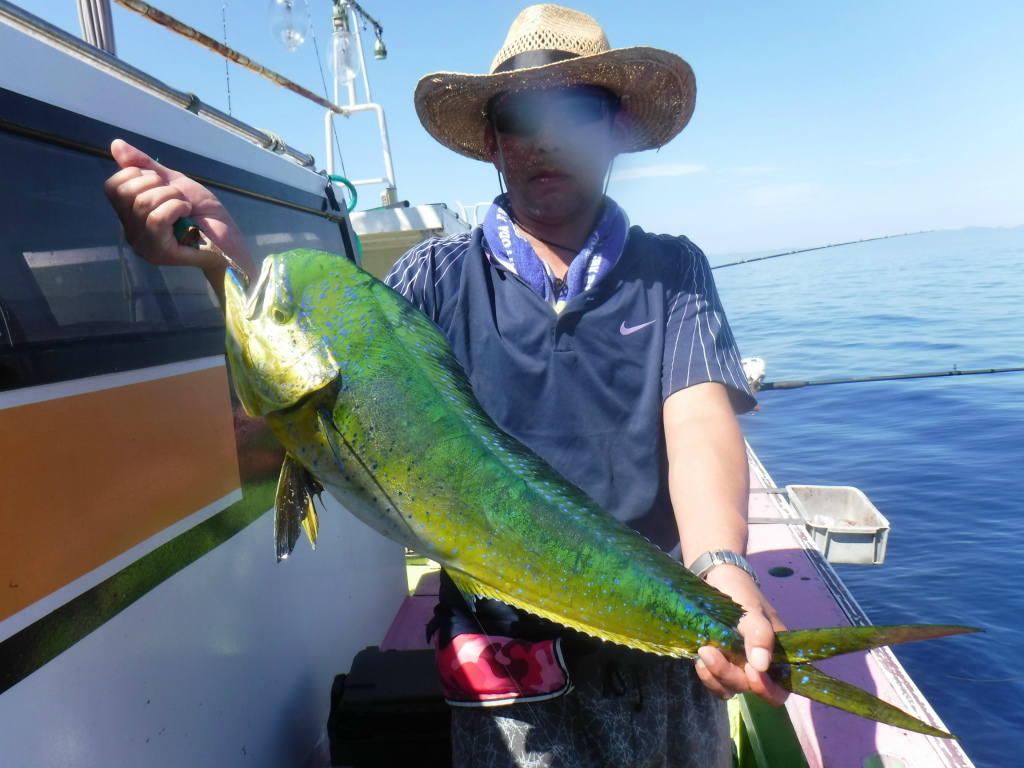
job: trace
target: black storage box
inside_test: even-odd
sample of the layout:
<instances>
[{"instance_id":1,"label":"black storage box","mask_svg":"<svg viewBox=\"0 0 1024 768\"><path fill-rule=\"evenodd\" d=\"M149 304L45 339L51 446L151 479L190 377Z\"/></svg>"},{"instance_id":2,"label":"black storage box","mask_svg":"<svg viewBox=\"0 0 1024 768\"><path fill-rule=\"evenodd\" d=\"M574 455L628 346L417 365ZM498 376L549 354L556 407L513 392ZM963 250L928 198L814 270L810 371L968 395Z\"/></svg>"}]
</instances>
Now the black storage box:
<instances>
[{"instance_id":1,"label":"black storage box","mask_svg":"<svg viewBox=\"0 0 1024 768\"><path fill-rule=\"evenodd\" d=\"M386 768L390 766L414 765L418 768L450 768L452 763L450 733L450 710L443 697L438 680L433 649L399 650L380 651L375 645L359 652L353 660L351 672L337 676L332 687L330 712L328 726L332 765L356 768Z\"/></svg>"}]
</instances>

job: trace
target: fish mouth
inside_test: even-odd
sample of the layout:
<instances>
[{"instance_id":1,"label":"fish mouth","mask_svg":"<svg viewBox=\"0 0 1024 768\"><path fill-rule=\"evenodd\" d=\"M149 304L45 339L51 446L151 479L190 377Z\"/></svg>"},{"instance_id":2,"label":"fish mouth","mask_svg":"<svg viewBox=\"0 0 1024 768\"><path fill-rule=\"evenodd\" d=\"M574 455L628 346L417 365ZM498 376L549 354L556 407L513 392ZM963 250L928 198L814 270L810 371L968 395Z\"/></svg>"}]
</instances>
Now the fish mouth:
<instances>
[{"instance_id":1,"label":"fish mouth","mask_svg":"<svg viewBox=\"0 0 1024 768\"><path fill-rule=\"evenodd\" d=\"M229 300L233 299L238 303L244 305L247 300L246 294L248 283L242 274L240 274L230 266L226 269L225 280L225 293Z\"/></svg>"},{"instance_id":2,"label":"fish mouth","mask_svg":"<svg viewBox=\"0 0 1024 768\"><path fill-rule=\"evenodd\" d=\"M241 318L248 316L246 312L248 300L247 293L247 286L233 269L228 268L225 273L224 284L225 303L224 310L228 328L237 331ZM257 295L254 290L253 296Z\"/></svg>"},{"instance_id":3,"label":"fish mouth","mask_svg":"<svg viewBox=\"0 0 1024 768\"><path fill-rule=\"evenodd\" d=\"M277 253L266 258L263 263L260 275L252 291L247 303L245 316L249 321L254 318L262 303L262 298L268 294L267 286L272 276L277 274L278 260Z\"/></svg>"},{"instance_id":4,"label":"fish mouth","mask_svg":"<svg viewBox=\"0 0 1024 768\"><path fill-rule=\"evenodd\" d=\"M326 397L336 397L340 389L340 380L334 379L327 382L318 388L309 391L299 397L295 402L283 406L273 411L267 411L281 418L286 418L291 414L301 411L311 404L322 400Z\"/></svg>"},{"instance_id":5,"label":"fish mouth","mask_svg":"<svg viewBox=\"0 0 1024 768\"><path fill-rule=\"evenodd\" d=\"M263 263L259 279L255 285L250 284L230 267L226 270L224 280L226 339L226 350L235 390L247 414L254 417L263 416L266 410L259 389L250 379L250 373L254 367L250 351L252 332L249 324L256 312L272 267L273 258L266 258Z\"/></svg>"},{"instance_id":6,"label":"fish mouth","mask_svg":"<svg viewBox=\"0 0 1024 768\"><path fill-rule=\"evenodd\" d=\"M253 320L261 304L261 297L266 293L265 288L276 268L276 255L266 258L263 262L259 277L255 284L250 283L247 276L239 269L234 269L230 265L225 272L225 315L230 326L238 327L242 320Z\"/></svg>"}]
</instances>

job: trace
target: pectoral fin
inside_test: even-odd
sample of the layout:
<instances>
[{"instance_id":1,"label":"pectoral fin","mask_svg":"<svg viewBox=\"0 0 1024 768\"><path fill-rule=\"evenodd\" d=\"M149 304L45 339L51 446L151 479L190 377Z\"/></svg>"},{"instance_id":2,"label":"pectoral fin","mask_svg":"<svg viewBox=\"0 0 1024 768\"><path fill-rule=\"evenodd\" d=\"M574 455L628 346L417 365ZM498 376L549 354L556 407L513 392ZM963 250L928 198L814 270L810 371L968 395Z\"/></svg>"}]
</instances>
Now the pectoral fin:
<instances>
[{"instance_id":1,"label":"pectoral fin","mask_svg":"<svg viewBox=\"0 0 1024 768\"><path fill-rule=\"evenodd\" d=\"M318 517L312 500L322 492L323 488L317 479L289 454L287 454L280 475L275 501L275 520L274 533L277 557L278 561L287 558L292 551L299 535L300 527L305 530L314 549L318 533Z\"/></svg>"}]
</instances>

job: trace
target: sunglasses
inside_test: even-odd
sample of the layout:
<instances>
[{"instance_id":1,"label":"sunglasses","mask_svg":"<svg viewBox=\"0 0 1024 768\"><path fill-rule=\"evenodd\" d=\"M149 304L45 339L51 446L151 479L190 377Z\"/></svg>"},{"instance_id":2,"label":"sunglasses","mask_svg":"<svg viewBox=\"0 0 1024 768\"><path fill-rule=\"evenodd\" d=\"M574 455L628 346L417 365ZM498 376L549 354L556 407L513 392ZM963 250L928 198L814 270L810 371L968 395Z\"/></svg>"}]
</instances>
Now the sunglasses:
<instances>
[{"instance_id":1,"label":"sunglasses","mask_svg":"<svg viewBox=\"0 0 1024 768\"><path fill-rule=\"evenodd\" d=\"M556 98L540 98L528 93L509 97L492 109L488 107L488 116L496 132L508 135L527 137L536 136L548 121L560 129L574 129L594 124L610 116L614 116L618 109L618 99L610 94L587 92L576 92L561 95Z\"/></svg>"}]
</instances>

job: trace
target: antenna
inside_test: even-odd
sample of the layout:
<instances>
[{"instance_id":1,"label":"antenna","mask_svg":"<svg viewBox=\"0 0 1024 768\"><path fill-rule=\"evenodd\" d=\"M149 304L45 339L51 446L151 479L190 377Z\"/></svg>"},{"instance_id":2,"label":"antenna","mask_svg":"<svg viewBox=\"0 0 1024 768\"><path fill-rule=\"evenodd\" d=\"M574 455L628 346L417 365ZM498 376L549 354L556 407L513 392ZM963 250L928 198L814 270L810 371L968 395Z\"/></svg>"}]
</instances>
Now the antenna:
<instances>
[{"instance_id":1,"label":"antenna","mask_svg":"<svg viewBox=\"0 0 1024 768\"><path fill-rule=\"evenodd\" d=\"M230 71L228 59L224 59L225 67L226 81L227 97L228 115L232 114L231 102L230 79ZM223 41L226 47L228 43L226 20L226 3L222 5Z\"/></svg>"}]
</instances>

